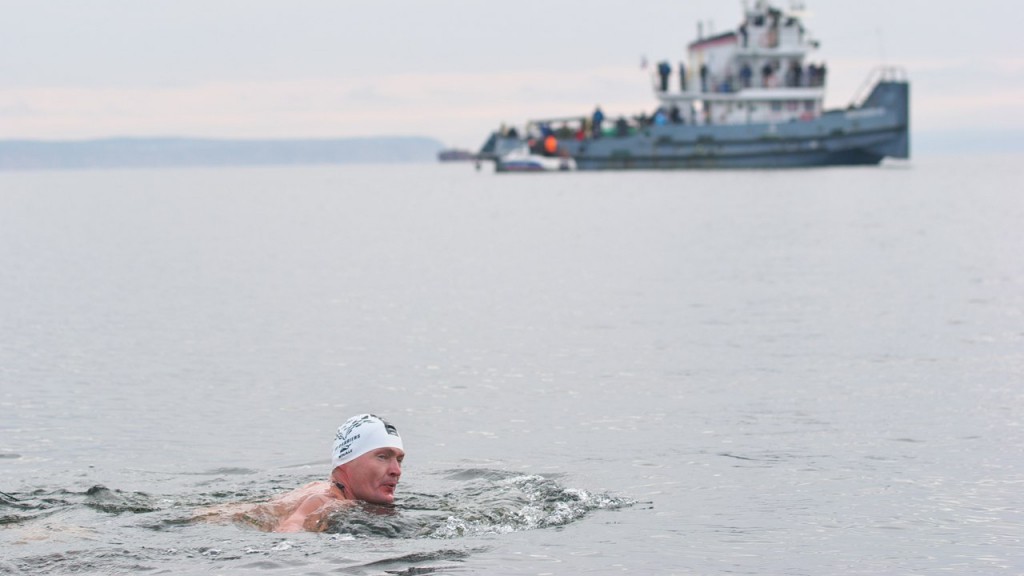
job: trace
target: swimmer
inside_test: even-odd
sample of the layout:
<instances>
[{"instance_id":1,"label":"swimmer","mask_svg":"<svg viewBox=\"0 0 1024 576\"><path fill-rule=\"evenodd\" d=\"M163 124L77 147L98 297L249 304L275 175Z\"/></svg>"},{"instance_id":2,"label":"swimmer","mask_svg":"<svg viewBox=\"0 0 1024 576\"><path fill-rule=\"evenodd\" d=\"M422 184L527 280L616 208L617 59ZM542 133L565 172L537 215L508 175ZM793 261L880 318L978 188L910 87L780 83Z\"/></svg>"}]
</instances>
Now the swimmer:
<instances>
[{"instance_id":1,"label":"swimmer","mask_svg":"<svg viewBox=\"0 0 1024 576\"><path fill-rule=\"evenodd\" d=\"M405 453L401 439L395 427L377 416L370 414L362 414L351 418L338 428L333 445L330 481L313 482L292 492L279 496L264 504L221 508L203 515L207 519L228 517L233 520L252 524L263 530L276 532L323 531L331 514L361 501L376 504L389 505L393 503Z\"/></svg>"}]
</instances>

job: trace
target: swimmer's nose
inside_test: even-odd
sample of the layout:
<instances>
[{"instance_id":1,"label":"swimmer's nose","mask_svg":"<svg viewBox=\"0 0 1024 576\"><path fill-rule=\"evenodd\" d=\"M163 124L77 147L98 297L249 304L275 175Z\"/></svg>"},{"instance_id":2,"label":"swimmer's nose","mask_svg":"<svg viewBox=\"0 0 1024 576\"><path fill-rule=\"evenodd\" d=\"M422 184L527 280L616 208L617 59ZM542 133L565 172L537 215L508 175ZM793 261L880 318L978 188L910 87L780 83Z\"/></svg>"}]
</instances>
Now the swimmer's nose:
<instances>
[{"instance_id":1,"label":"swimmer's nose","mask_svg":"<svg viewBox=\"0 0 1024 576\"><path fill-rule=\"evenodd\" d=\"M401 463L396 459L391 459L390 464L388 470L388 474L397 477L401 475Z\"/></svg>"}]
</instances>

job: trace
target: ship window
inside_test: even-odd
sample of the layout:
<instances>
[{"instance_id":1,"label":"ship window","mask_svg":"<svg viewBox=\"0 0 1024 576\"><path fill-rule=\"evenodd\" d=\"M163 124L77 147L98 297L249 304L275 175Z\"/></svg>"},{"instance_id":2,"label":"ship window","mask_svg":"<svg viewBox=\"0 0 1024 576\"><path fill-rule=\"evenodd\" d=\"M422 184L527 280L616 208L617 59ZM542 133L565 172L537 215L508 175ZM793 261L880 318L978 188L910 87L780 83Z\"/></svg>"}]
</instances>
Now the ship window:
<instances>
[{"instance_id":1,"label":"ship window","mask_svg":"<svg viewBox=\"0 0 1024 576\"><path fill-rule=\"evenodd\" d=\"M782 103L778 101L774 101L771 103L771 107L772 111L776 111L777 112L782 110Z\"/></svg>"},{"instance_id":2,"label":"ship window","mask_svg":"<svg viewBox=\"0 0 1024 576\"><path fill-rule=\"evenodd\" d=\"M799 105L798 101L787 101L786 104L787 110L791 111L795 111L799 109Z\"/></svg>"},{"instance_id":3,"label":"ship window","mask_svg":"<svg viewBox=\"0 0 1024 576\"><path fill-rule=\"evenodd\" d=\"M815 109L815 102L812 100L808 100L804 102L804 106L805 110L809 112L813 112Z\"/></svg>"}]
</instances>

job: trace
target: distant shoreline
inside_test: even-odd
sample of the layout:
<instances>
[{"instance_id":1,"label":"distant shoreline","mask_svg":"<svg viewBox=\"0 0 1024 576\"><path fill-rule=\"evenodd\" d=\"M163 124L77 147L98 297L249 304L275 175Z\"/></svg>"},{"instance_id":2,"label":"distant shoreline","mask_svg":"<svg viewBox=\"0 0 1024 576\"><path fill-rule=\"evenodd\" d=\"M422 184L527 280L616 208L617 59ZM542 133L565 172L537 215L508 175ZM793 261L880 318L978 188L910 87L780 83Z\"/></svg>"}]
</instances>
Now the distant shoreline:
<instances>
[{"instance_id":1,"label":"distant shoreline","mask_svg":"<svg viewBox=\"0 0 1024 576\"><path fill-rule=\"evenodd\" d=\"M170 137L122 137L82 140L0 140L0 170L49 170L58 169L245 166L437 162L438 153L445 147L435 138L411 136L322 139L263 139L255 140Z\"/></svg>"}]
</instances>

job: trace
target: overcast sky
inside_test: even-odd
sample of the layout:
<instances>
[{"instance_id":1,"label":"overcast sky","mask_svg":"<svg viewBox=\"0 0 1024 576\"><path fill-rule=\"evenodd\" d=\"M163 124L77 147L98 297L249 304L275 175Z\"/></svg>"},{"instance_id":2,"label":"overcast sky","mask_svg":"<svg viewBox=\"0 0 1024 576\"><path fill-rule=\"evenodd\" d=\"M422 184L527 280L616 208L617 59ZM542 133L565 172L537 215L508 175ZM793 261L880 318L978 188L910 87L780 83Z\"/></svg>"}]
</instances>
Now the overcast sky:
<instances>
[{"instance_id":1,"label":"overcast sky","mask_svg":"<svg viewBox=\"0 0 1024 576\"><path fill-rule=\"evenodd\" d=\"M189 136L235 138L279 138L408 135L432 136L451 146L476 148L500 122L519 123L530 117L586 114L599 102L609 114L632 114L655 107L648 71L640 70L641 59L680 61L703 20L705 32L732 29L741 21L741 0L390 0L0 0L0 139L72 139L117 136ZM873 67L881 63L905 67L912 82L912 128L917 134L989 131L1024 131L1024 43L1021 39L1024 3L1007 0L856 0L807 0L806 26L822 47L812 58L829 64L828 105L845 106Z\"/></svg>"}]
</instances>

